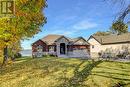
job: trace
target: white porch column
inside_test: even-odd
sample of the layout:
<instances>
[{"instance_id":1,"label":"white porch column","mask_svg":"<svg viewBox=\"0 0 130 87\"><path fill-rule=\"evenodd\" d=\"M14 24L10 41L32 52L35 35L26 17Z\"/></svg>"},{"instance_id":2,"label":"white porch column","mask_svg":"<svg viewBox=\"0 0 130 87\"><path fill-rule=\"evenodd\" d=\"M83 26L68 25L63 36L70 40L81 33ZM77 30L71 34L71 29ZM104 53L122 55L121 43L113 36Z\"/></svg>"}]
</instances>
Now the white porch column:
<instances>
[{"instance_id":1,"label":"white porch column","mask_svg":"<svg viewBox=\"0 0 130 87\"><path fill-rule=\"evenodd\" d=\"M57 52L57 56L60 55L60 43L56 43Z\"/></svg>"},{"instance_id":2,"label":"white porch column","mask_svg":"<svg viewBox=\"0 0 130 87\"><path fill-rule=\"evenodd\" d=\"M66 53L68 53L67 48L67 43L65 43L65 55L69 55Z\"/></svg>"}]
</instances>

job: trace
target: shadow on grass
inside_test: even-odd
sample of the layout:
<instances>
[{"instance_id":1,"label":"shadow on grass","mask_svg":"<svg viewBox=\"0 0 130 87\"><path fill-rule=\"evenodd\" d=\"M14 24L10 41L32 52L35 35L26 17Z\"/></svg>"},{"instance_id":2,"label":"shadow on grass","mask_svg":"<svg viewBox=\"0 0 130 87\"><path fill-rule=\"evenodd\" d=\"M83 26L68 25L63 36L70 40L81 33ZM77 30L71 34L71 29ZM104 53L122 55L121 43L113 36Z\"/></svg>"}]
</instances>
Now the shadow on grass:
<instances>
[{"instance_id":1,"label":"shadow on grass","mask_svg":"<svg viewBox=\"0 0 130 87\"><path fill-rule=\"evenodd\" d=\"M94 75L103 77L115 79L119 80L130 81L130 79L124 78L120 78L111 76L103 75L95 74L91 74Z\"/></svg>"},{"instance_id":2,"label":"shadow on grass","mask_svg":"<svg viewBox=\"0 0 130 87\"><path fill-rule=\"evenodd\" d=\"M92 73L101 74L114 75L119 75L126 76L130 76L129 74L121 73L108 72L102 72L99 71L95 72ZM129 80L130 80L130 79L129 78Z\"/></svg>"},{"instance_id":3,"label":"shadow on grass","mask_svg":"<svg viewBox=\"0 0 130 87\"><path fill-rule=\"evenodd\" d=\"M86 65L83 70L79 71L80 66L86 61L82 61L75 69L74 72L74 76L67 81L66 81L58 86L59 87L74 87L85 86L83 83L91 73L93 69L94 68L101 63L102 63L102 61L98 61L88 62L90 63Z\"/></svg>"},{"instance_id":4,"label":"shadow on grass","mask_svg":"<svg viewBox=\"0 0 130 87\"><path fill-rule=\"evenodd\" d=\"M126 69L122 69L110 67L100 66L96 68L105 69L115 70L119 71L130 72L130 70Z\"/></svg>"},{"instance_id":5,"label":"shadow on grass","mask_svg":"<svg viewBox=\"0 0 130 87\"><path fill-rule=\"evenodd\" d=\"M103 75L95 74L91 74L93 75L103 77L114 79L118 80L119 81L126 81L130 82L130 79L126 78L122 78L111 76ZM124 83L120 85L122 86L112 86L115 87L124 87L128 85L130 85L130 83L128 83L122 82Z\"/></svg>"},{"instance_id":6,"label":"shadow on grass","mask_svg":"<svg viewBox=\"0 0 130 87\"><path fill-rule=\"evenodd\" d=\"M56 58L51 58L53 59L49 58L45 59L47 58L43 59L45 58L32 59L30 58L26 59L23 58L16 60L16 62L18 61L22 61L23 62L16 63L15 63L9 66L2 69L0 69L0 75L4 75L8 73L13 74L13 73L20 74L15 72L22 72L26 73L30 72L30 75L32 71L32 74L34 70L42 70L43 73L41 74L47 75L51 73L59 71L57 70L62 67L63 68L70 67L74 67L76 66L72 64L68 64L64 62L57 61ZM23 61L24 60L26 61Z\"/></svg>"},{"instance_id":7,"label":"shadow on grass","mask_svg":"<svg viewBox=\"0 0 130 87\"><path fill-rule=\"evenodd\" d=\"M54 80L55 82L55 80L59 75L60 74L56 75L53 73L56 73L63 70L63 69L74 68L78 65L76 64L69 64L65 62L61 62L56 60L57 59L35 59L33 60L24 62L24 63L15 64L13 67L9 67L12 69L8 70L4 70L2 74L4 78L5 78L7 79L3 79L2 82L8 81L7 82L14 79L17 79L22 76L26 76L26 78L24 78L24 79L20 81L20 84L18 83L20 85L24 83L26 83L26 85L30 84L26 82L30 79L38 79L42 78L42 79L50 77L54 79L51 80ZM10 77L9 77L4 74L8 74L6 73L10 74ZM55 85L52 87L56 87ZM44 81L43 83L45 83ZM48 81L49 83L49 80Z\"/></svg>"},{"instance_id":8,"label":"shadow on grass","mask_svg":"<svg viewBox=\"0 0 130 87\"><path fill-rule=\"evenodd\" d=\"M33 58L29 57L31 58L27 57L22 57L24 58L16 58L15 61L19 61L26 60L31 60Z\"/></svg>"},{"instance_id":9,"label":"shadow on grass","mask_svg":"<svg viewBox=\"0 0 130 87\"><path fill-rule=\"evenodd\" d=\"M117 66L120 68L111 67L101 66L96 67L100 70L109 69L105 71L94 71L92 74L92 75L102 77L113 79L119 82L114 84L119 85L120 84L122 85L120 86L112 86L115 87L124 87L128 85L130 85L130 77L129 79L130 75L130 73L129 75L130 70L127 69L126 71L126 68ZM129 64L128 62L127 64ZM121 80L121 83L120 82Z\"/></svg>"}]
</instances>

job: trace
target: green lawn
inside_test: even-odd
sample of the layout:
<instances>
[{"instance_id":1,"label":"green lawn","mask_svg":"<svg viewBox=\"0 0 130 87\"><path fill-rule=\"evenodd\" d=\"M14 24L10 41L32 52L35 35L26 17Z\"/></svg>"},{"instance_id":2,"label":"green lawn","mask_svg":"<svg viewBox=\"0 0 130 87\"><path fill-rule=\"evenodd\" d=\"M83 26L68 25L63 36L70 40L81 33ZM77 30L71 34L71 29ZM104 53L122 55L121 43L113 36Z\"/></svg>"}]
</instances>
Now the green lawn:
<instances>
[{"instance_id":1,"label":"green lawn","mask_svg":"<svg viewBox=\"0 0 130 87\"><path fill-rule=\"evenodd\" d=\"M6 67L6 68L0 70L0 87L111 87L118 83L124 84L123 85L123 87L130 87L130 63L110 62L104 62L100 61L94 62L86 60L75 59L71 58L70 59L60 58L55 58L51 57L53 58L37 58L39 59L23 58L17 59L15 63Z\"/></svg>"}]
</instances>

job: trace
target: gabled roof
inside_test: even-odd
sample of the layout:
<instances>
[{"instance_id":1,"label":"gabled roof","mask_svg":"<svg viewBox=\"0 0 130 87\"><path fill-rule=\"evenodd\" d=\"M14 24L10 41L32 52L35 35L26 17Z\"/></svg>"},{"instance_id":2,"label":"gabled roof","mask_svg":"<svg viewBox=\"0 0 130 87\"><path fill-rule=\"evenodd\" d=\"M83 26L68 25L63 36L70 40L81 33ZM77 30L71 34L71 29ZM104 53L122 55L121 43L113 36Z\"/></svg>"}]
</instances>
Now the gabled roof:
<instances>
[{"instance_id":1,"label":"gabled roof","mask_svg":"<svg viewBox=\"0 0 130 87\"><path fill-rule=\"evenodd\" d=\"M52 45L55 41L62 37L65 37L62 35L55 35L51 34L53 35L48 35L41 39L42 41L47 43L48 45Z\"/></svg>"},{"instance_id":2,"label":"gabled roof","mask_svg":"<svg viewBox=\"0 0 130 87\"><path fill-rule=\"evenodd\" d=\"M90 37L92 37L100 43L103 44L112 44L123 43L130 42L130 33L125 33L127 34L117 35L113 35L101 36L97 36L93 35Z\"/></svg>"},{"instance_id":3,"label":"gabled roof","mask_svg":"<svg viewBox=\"0 0 130 87\"><path fill-rule=\"evenodd\" d=\"M70 44L75 44L75 43L78 45L89 45L89 43L82 37L74 38L74 39L67 37L66 37L62 35L59 35L52 34L48 35L41 39L39 39L49 45L53 45L55 42L64 37L65 38L67 39ZM79 43L80 44L76 43L77 41L81 39L82 39L85 41L83 44Z\"/></svg>"},{"instance_id":4,"label":"gabled roof","mask_svg":"<svg viewBox=\"0 0 130 87\"><path fill-rule=\"evenodd\" d=\"M77 45L89 45L89 43L82 37L78 37L76 38L75 38L71 40L72 42L72 44ZM84 43L79 43L78 41L82 39L83 41L84 39ZM77 44L77 42L78 42L78 43Z\"/></svg>"}]
</instances>

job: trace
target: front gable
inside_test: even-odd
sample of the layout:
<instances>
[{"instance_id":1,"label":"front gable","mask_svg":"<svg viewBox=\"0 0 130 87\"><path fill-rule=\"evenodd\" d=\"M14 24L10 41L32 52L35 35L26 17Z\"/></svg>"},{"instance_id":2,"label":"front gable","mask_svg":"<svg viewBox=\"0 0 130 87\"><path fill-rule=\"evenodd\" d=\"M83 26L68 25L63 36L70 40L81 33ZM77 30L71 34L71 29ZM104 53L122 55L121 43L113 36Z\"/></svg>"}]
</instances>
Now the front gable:
<instances>
[{"instance_id":1,"label":"front gable","mask_svg":"<svg viewBox=\"0 0 130 87\"><path fill-rule=\"evenodd\" d=\"M64 36L60 38L55 41L57 43L69 43L69 40L65 37Z\"/></svg>"},{"instance_id":2,"label":"front gable","mask_svg":"<svg viewBox=\"0 0 130 87\"><path fill-rule=\"evenodd\" d=\"M80 39L75 42L74 41L74 45L89 45L89 43L85 40L82 38Z\"/></svg>"},{"instance_id":3,"label":"front gable","mask_svg":"<svg viewBox=\"0 0 130 87\"><path fill-rule=\"evenodd\" d=\"M43 51L47 51L47 44L41 40L39 40L35 42L32 44L32 50L33 52L37 52L39 47L42 48Z\"/></svg>"},{"instance_id":4,"label":"front gable","mask_svg":"<svg viewBox=\"0 0 130 87\"><path fill-rule=\"evenodd\" d=\"M99 55L97 53L101 51L102 46L95 38L91 37L88 39L88 43L90 44L90 48L91 56L96 55ZM95 53L96 53L97 54L95 54Z\"/></svg>"},{"instance_id":5,"label":"front gable","mask_svg":"<svg viewBox=\"0 0 130 87\"><path fill-rule=\"evenodd\" d=\"M92 36L89 36L91 37L87 40L89 44L94 45L101 45L101 43Z\"/></svg>"}]
</instances>

